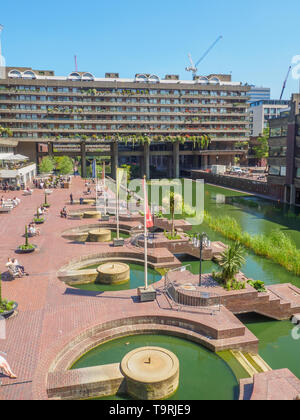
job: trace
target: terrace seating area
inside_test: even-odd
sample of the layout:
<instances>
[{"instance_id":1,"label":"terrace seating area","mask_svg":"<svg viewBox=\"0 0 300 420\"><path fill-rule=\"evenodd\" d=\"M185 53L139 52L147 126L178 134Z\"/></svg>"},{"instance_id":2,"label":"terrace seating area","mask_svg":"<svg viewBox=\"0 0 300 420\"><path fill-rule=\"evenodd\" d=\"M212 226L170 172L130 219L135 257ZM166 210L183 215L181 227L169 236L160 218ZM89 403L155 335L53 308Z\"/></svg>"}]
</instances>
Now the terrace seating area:
<instances>
[{"instance_id":1,"label":"terrace seating area","mask_svg":"<svg viewBox=\"0 0 300 420\"><path fill-rule=\"evenodd\" d=\"M16 197L12 199L9 198L5 199L2 197L0 200L0 213L7 213L9 212L19 205L21 201L20 199Z\"/></svg>"}]
</instances>

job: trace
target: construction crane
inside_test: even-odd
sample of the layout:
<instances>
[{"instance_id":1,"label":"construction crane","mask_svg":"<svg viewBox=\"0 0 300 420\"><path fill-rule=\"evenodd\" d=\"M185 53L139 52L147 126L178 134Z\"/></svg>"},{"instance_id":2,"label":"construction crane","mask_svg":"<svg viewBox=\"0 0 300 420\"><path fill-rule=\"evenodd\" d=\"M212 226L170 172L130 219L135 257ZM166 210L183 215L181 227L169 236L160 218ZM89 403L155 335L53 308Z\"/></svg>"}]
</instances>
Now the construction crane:
<instances>
[{"instance_id":1,"label":"construction crane","mask_svg":"<svg viewBox=\"0 0 300 420\"><path fill-rule=\"evenodd\" d=\"M188 55L191 66L185 68L187 69L184 70L193 72L193 77L195 78L198 69L197 68L197 67L199 64L207 55L213 48L223 37L221 34L214 42L205 52L201 57L196 63L194 66L194 64L190 52Z\"/></svg>"},{"instance_id":2,"label":"construction crane","mask_svg":"<svg viewBox=\"0 0 300 420\"><path fill-rule=\"evenodd\" d=\"M291 70L292 66L289 66L288 72L283 84L282 90L281 92L280 99L281 101L286 85L289 75L289 74Z\"/></svg>"}]
</instances>

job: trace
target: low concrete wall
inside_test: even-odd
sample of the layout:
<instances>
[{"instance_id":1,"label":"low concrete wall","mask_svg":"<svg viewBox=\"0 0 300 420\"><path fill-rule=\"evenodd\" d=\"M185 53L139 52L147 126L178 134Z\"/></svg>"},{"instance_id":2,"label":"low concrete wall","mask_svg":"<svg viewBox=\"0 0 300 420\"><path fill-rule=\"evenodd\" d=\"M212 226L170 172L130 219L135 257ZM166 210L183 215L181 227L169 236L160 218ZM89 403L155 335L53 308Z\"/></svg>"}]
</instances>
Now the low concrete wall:
<instances>
[{"instance_id":1,"label":"low concrete wall","mask_svg":"<svg viewBox=\"0 0 300 420\"><path fill-rule=\"evenodd\" d=\"M273 185L263 182L240 178L223 175L219 175L200 171L191 171L191 175L192 179L201 179L205 181L205 183L210 183L215 185L222 186L256 194L259 194L269 196L270 198L283 199L282 194L282 190L281 186Z\"/></svg>"},{"instance_id":2,"label":"low concrete wall","mask_svg":"<svg viewBox=\"0 0 300 420\"><path fill-rule=\"evenodd\" d=\"M121 372L119 363L111 364L66 371L52 372L48 374L48 382L47 391L49 398L73 400L111 396L121 392L125 392L125 382L124 377Z\"/></svg>"}]
</instances>

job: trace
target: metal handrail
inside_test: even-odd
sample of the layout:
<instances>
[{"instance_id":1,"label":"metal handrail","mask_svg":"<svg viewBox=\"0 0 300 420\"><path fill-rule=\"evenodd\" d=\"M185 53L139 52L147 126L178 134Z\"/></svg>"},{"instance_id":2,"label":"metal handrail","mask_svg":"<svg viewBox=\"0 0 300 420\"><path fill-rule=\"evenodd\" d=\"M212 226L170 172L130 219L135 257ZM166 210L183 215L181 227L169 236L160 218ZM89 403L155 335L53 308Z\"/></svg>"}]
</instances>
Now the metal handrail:
<instances>
[{"instance_id":1,"label":"metal handrail","mask_svg":"<svg viewBox=\"0 0 300 420\"><path fill-rule=\"evenodd\" d=\"M190 265L189 263L188 265L176 268L168 271L165 276L163 291L169 298L174 305L176 306L178 311L184 308L206 308L211 310L211 315L217 312L220 312L221 308L221 297L216 294L212 293L208 293L204 297L204 292L199 290L189 291L189 295L185 302L179 302L176 299L177 289L179 289L170 278L170 273L178 271L185 271ZM200 303L207 303L209 298L211 298L218 301L215 305L204 305L206 304L193 305L188 303L195 298L200 299Z\"/></svg>"}]
</instances>

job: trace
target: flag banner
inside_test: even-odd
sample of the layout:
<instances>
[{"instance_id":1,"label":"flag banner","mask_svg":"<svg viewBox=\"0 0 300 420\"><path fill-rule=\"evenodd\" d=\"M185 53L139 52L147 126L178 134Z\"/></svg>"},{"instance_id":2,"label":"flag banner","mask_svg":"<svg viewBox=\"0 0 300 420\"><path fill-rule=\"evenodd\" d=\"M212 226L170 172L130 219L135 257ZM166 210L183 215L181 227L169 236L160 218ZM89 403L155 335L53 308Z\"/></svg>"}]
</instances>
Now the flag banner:
<instances>
[{"instance_id":1,"label":"flag banner","mask_svg":"<svg viewBox=\"0 0 300 420\"><path fill-rule=\"evenodd\" d=\"M117 178L116 182L117 190L117 194L119 194L119 192L123 176L125 172L125 169L121 168L117 168Z\"/></svg>"},{"instance_id":2,"label":"flag banner","mask_svg":"<svg viewBox=\"0 0 300 420\"><path fill-rule=\"evenodd\" d=\"M146 227L148 228L153 227L153 222L151 213L149 208L147 194L147 187L146 180L144 177L143 181L144 197L145 202L145 206L146 212L145 211L146 219Z\"/></svg>"},{"instance_id":3,"label":"flag banner","mask_svg":"<svg viewBox=\"0 0 300 420\"><path fill-rule=\"evenodd\" d=\"M92 165L92 178L96 179L95 178L97 177L96 170L96 161L94 158Z\"/></svg>"},{"instance_id":4,"label":"flag banner","mask_svg":"<svg viewBox=\"0 0 300 420\"><path fill-rule=\"evenodd\" d=\"M102 175L102 180L106 179L105 178L105 161L103 162Z\"/></svg>"}]
</instances>

